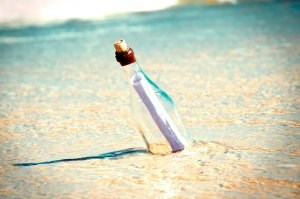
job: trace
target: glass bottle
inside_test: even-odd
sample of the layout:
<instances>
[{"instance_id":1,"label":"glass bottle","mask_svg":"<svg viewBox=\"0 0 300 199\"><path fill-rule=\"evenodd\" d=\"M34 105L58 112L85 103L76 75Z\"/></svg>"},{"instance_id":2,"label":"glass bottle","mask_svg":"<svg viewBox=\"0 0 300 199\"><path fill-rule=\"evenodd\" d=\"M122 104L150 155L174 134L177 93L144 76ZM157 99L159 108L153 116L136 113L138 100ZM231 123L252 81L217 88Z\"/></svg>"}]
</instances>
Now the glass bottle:
<instances>
[{"instance_id":1,"label":"glass bottle","mask_svg":"<svg viewBox=\"0 0 300 199\"><path fill-rule=\"evenodd\" d=\"M183 150L188 144L188 136L180 117L176 110L175 104L169 95L151 80L141 68L136 60L133 50L129 48L124 40L120 40L114 43L116 51L116 59L122 65L130 84L130 88L131 108L136 127L141 134L147 146L149 153L162 155Z\"/></svg>"}]
</instances>

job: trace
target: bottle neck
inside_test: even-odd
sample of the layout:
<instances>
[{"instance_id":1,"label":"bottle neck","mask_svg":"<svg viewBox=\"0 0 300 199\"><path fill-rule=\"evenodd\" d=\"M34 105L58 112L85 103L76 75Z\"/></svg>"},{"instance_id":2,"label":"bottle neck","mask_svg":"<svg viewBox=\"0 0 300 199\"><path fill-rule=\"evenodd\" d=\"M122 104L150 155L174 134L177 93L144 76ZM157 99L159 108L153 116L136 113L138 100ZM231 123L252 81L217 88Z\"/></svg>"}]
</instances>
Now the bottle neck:
<instances>
[{"instance_id":1,"label":"bottle neck","mask_svg":"<svg viewBox=\"0 0 300 199\"><path fill-rule=\"evenodd\" d=\"M126 75L129 80L133 77L132 76L141 71L141 69L138 64L135 57L134 52L132 48L126 46L125 50L118 48L123 46L122 45L120 46L120 43L118 43L115 54L116 59L121 65ZM124 44L124 41L120 42Z\"/></svg>"},{"instance_id":2,"label":"bottle neck","mask_svg":"<svg viewBox=\"0 0 300 199\"><path fill-rule=\"evenodd\" d=\"M139 62L134 62L132 63L122 67L125 73L127 78L129 79L133 78L131 77L142 70L141 69L138 63Z\"/></svg>"}]
</instances>

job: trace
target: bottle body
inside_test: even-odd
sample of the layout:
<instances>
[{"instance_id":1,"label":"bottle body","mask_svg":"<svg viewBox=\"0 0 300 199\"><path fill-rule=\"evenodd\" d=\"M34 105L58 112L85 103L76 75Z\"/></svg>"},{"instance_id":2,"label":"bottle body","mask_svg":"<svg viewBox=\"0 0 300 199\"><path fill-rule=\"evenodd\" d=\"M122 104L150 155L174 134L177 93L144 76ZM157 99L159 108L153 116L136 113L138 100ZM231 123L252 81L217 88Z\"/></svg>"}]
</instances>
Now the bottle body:
<instances>
[{"instance_id":1,"label":"bottle body","mask_svg":"<svg viewBox=\"0 0 300 199\"><path fill-rule=\"evenodd\" d=\"M169 95L153 82L140 67L138 63L134 62L124 67L126 73L129 80L130 88L131 108L134 121L138 130L141 134L147 146L149 152L153 154L159 154L163 155L182 150L188 145L188 136L180 117L176 110L175 104Z\"/></svg>"}]
</instances>

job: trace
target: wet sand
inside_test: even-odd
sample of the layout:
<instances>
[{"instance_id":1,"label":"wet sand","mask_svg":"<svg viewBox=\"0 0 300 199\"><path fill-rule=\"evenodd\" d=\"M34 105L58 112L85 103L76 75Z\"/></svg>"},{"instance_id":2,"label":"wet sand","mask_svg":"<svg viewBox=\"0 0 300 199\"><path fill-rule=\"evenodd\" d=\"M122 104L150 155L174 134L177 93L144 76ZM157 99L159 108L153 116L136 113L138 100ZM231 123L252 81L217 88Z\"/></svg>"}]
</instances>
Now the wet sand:
<instances>
[{"instance_id":1,"label":"wet sand","mask_svg":"<svg viewBox=\"0 0 300 199\"><path fill-rule=\"evenodd\" d=\"M300 20L299 2L281 2L215 6L181 6L158 12L123 15L101 21L72 21L65 24L0 30L0 156L1 160L0 175L0 198L295 198L299 197L300 179L299 114L300 100L299 96L300 82ZM141 137L136 131L130 118L128 82L114 58L113 42L121 38L126 39L136 51L136 55L144 70L170 93L194 142L189 150L165 156L156 156L147 153Z\"/></svg>"}]
</instances>

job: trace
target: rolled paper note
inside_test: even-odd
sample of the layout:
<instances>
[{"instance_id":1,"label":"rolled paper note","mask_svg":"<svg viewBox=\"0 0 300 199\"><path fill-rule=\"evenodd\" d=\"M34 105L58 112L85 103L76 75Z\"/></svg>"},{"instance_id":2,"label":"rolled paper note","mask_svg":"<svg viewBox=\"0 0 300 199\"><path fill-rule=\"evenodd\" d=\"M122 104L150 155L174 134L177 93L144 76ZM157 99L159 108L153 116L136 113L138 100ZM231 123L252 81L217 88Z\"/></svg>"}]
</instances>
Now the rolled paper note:
<instances>
[{"instance_id":1,"label":"rolled paper note","mask_svg":"<svg viewBox=\"0 0 300 199\"><path fill-rule=\"evenodd\" d=\"M184 149L186 142L180 135L177 128L171 119L162 105L154 92L150 87L143 75L140 73L138 73L133 76L131 80L134 87L136 91L148 110L152 118L158 127L161 132L164 136L170 145L172 149L173 152L179 151Z\"/></svg>"}]
</instances>

